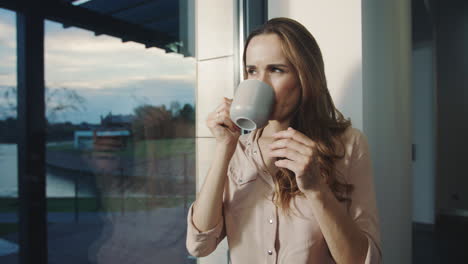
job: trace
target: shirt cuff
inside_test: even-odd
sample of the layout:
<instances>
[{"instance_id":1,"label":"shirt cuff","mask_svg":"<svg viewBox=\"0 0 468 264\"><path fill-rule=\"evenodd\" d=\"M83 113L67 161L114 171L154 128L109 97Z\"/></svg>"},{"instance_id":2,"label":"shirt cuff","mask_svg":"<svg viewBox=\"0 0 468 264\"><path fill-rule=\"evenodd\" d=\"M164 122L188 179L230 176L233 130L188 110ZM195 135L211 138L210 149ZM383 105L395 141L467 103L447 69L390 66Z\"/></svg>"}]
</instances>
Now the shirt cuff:
<instances>
[{"instance_id":1,"label":"shirt cuff","mask_svg":"<svg viewBox=\"0 0 468 264\"><path fill-rule=\"evenodd\" d=\"M194 225L193 220L193 202L188 211L187 224L188 228L187 232L190 237L192 237L193 241L200 242L209 240L213 239L216 243L219 238L223 228L224 222L223 224L223 219L222 219L217 223L215 227L209 230L203 232L201 231Z\"/></svg>"}]
</instances>

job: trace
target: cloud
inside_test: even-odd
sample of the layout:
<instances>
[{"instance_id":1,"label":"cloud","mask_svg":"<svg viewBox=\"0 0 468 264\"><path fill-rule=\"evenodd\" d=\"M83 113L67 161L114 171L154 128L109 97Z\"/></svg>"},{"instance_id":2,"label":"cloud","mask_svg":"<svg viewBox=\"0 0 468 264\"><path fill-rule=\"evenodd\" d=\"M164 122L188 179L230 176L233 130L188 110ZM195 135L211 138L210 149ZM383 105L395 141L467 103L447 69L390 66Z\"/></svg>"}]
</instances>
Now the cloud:
<instances>
[{"instance_id":1,"label":"cloud","mask_svg":"<svg viewBox=\"0 0 468 264\"><path fill-rule=\"evenodd\" d=\"M176 97L178 96L194 98L195 90L195 80L185 79L142 79L140 80L136 80L128 81L112 88L99 88L77 91L83 95L120 95L130 97L134 95L143 96L154 99L166 97Z\"/></svg>"},{"instance_id":2,"label":"cloud","mask_svg":"<svg viewBox=\"0 0 468 264\"><path fill-rule=\"evenodd\" d=\"M160 84L165 82L169 83L173 82L188 83L194 83L195 79L193 75L161 75L154 78L150 78L145 76L134 75L129 77L117 77L110 79L88 80L81 80L59 81L47 81L45 86L54 87L63 87L72 88L86 92L85 90L99 90L108 92L112 93L119 89L127 87L138 87L139 89L143 89L147 86L152 86L154 87L153 83L158 83Z\"/></svg>"},{"instance_id":3,"label":"cloud","mask_svg":"<svg viewBox=\"0 0 468 264\"><path fill-rule=\"evenodd\" d=\"M183 104L187 103L194 104L195 100L195 79L179 78L141 79L128 80L111 88L107 87L88 89L77 89L72 86L66 87L74 90L86 100L85 105L86 110L79 112L70 112L63 116L66 119L57 121L62 121L67 120L76 123L84 122L93 123L99 122L99 117L110 112L114 114L129 114L133 113L133 109L139 105L145 104L156 105L168 105L173 101L177 101ZM52 85L47 86L51 88L59 88Z\"/></svg>"},{"instance_id":4,"label":"cloud","mask_svg":"<svg viewBox=\"0 0 468 264\"><path fill-rule=\"evenodd\" d=\"M59 86L74 87L80 89L91 89L110 88L123 85L127 82L150 79L166 79L170 80L193 79L195 75L195 68L196 62L194 58L185 58L179 54L167 54L162 50L154 48L146 49L143 45L131 42L123 43L119 39L107 36L101 36L95 37L92 32L74 28L62 29L58 23L48 22L46 26L46 43L45 47L46 75L47 83Z\"/></svg>"},{"instance_id":5,"label":"cloud","mask_svg":"<svg viewBox=\"0 0 468 264\"><path fill-rule=\"evenodd\" d=\"M179 54L169 54L160 49L153 48L147 49L143 45L131 42L122 43L120 39L107 36L96 36L91 32L76 28L69 28L65 29L58 23L47 21L45 25L45 78L46 86L50 88L71 88L86 99L86 110L81 112L71 112L66 114L65 118L73 123L84 122L99 122L99 116L104 115L111 111L116 114L130 114L136 106L145 103L155 105L168 104L172 101L176 101L193 104L195 100L196 72L196 62L194 58L184 57ZM15 45L16 39L14 34L15 28L0 18L0 59L4 68L0 68L0 85L16 85L16 56L12 51ZM6 41L7 45L1 45L2 41Z\"/></svg>"},{"instance_id":6,"label":"cloud","mask_svg":"<svg viewBox=\"0 0 468 264\"><path fill-rule=\"evenodd\" d=\"M16 85L16 38L15 17L13 12L5 10L1 10L0 15L0 63L1 61L0 70L0 85Z\"/></svg>"},{"instance_id":7,"label":"cloud","mask_svg":"<svg viewBox=\"0 0 468 264\"><path fill-rule=\"evenodd\" d=\"M99 122L101 114L103 116L110 112L114 114L132 114L134 108L142 104L163 105L169 106L170 102L177 101L183 104L187 103L194 104L195 100L195 82L191 82L178 80L168 80L151 79L147 80L138 80L126 83L126 84L112 89L104 88L100 89L82 90L77 92L86 99L85 105L86 111L71 113L67 114L67 120L76 123L84 122L95 123Z\"/></svg>"},{"instance_id":8,"label":"cloud","mask_svg":"<svg viewBox=\"0 0 468 264\"><path fill-rule=\"evenodd\" d=\"M16 74L2 73L0 75L0 85L16 85Z\"/></svg>"},{"instance_id":9,"label":"cloud","mask_svg":"<svg viewBox=\"0 0 468 264\"><path fill-rule=\"evenodd\" d=\"M118 39L106 35L98 36L94 36L93 34L80 30L81 32L70 29L64 29L64 33L51 35L48 34L46 38L46 45L51 49L55 51L60 51L76 53L91 53L95 54L114 53L123 50L122 46L126 44L126 48L139 49L145 49L144 45L131 42L123 43Z\"/></svg>"},{"instance_id":10,"label":"cloud","mask_svg":"<svg viewBox=\"0 0 468 264\"><path fill-rule=\"evenodd\" d=\"M10 21L9 20L11 19L2 19L4 20L0 20L0 33L1 31L0 38L0 48L5 48L16 49L16 28L13 23L14 23L14 20Z\"/></svg>"}]
</instances>

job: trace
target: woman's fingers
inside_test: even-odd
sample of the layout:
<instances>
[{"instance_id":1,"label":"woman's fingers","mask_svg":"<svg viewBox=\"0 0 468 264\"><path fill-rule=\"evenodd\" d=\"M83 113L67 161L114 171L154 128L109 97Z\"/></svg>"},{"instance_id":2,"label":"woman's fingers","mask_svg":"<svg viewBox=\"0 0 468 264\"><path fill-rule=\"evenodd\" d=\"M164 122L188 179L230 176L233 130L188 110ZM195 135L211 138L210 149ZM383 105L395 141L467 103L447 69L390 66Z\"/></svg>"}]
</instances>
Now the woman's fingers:
<instances>
[{"instance_id":1,"label":"woman's fingers","mask_svg":"<svg viewBox=\"0 0 468 264\"><path fill-rule=\"evenodd\" d=\"M296 151L303 155L309 156L313 154L313 152L312 148L305 145L295 140L289 138L285 138L285 139L281 138L276 140L272 143L269 146L270 150L274 150L279 149L288 148Z\"/></svg>"},{"instance_id":2,"label":"woman's fingers","mask_svg":"<svg viewBox=\"0 0 468 264\"><path fill-rule=\"evenodd\" d=\"M280 148L282 149L271 150L269 154L272 157L286 158L290 160L299 162L303 163L307 161L307 157L298 152L294 150L287 148Z\"/></svg>"},{"instance_id":3,"label":"woman's fingers","mask_svg":"<svg viewBox=\"0 0 468 264\"><path fill-rule=\"evenodd\" d=\"M227 126L233 133L240 131L237 126L233 123L231 119L230 120L229 112L225 111L219 112L216 119L217 124Z\"/></svg>"},{"instance_id":4,"label":"woman's fingers","mask_svg":"<svg viewBox=\"0 0 468 264\"><path fill-rule=\"evenodd\" d=\"M301 143L309 147L313 147L315 146L315 142L314 142L309 138L300 132L292 128L288 128L287 130L279 131L272 135L276 139L292 139Z\"/></svg>"},{"instance_id":5,"label":"woman's fingers","mask_svg":"<svg viewBox=\"0 0 468 264\"><path fill-rule=\"evenodd\" d=\"M276 160L274 164L278 167L289 169L291 171L295 172L296 167L294 163L295 162L290 160L284 159L280 160Z\"/></svg>"},{"instance_id":6,"label":"woman's fingers","mask_svg":"<svg viewBox=\"0 0 468 264\"><path fill-rule=\"evenodd\" d=\"M223 102L217 107L216 107L215 111L210 114L208 118L207 123L209 127L214 127L218 125L223 126L228 128L234 133L240 132L240 128L237 127L232 121L230 117L230 108L232 101L233 100L225 97L224 96Z\"/></svg>"},{"instance_id":7,"label":"woman's fingers","mask_svg":"<svg viewBox=\"0 0 468 264\"><path fill-rule=\"evenodd\" d=\"M231 106L232 102L232 99L229 99L224 97L224 99L222 103L216 107L215 112L219 112L225 110L229 110Z\"/></svg>"}]
</instances>

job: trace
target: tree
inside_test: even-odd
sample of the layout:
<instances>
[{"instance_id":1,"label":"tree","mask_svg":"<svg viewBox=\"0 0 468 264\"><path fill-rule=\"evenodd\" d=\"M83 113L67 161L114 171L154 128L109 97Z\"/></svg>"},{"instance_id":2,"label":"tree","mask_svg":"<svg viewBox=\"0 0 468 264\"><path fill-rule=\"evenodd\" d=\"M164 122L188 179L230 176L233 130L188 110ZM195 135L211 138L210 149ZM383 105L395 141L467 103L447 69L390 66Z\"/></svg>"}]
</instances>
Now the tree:
<instances>
[{"instance_id":1,"label":"tree","mask_svg":"<svg viewBox=\"0 0 468 264\"><path fill-rule=\"evenodd\" d=\"M13 117L16 117L17 113L17 107L16 102L17 94L17 90L15 86L7 86L2 96L3 98L4 99L0 101L0 117L1 119L5 119Z\"/></svg>"},{"instance_id":2,"label":"tree","mask_svg":"<svg viewBox=\"0 0 468 264\"><path fill-rule=\"evenodd\" d=\"M190 122L194 122L195 120L195 110L193 106L189 104L185 104L181 110L180 109L180 114L179 114L182 119Z\"/></svg>"},{"instance_id":3,"label":"tree","mask_svg":"<svg viewBox=\"0 0 468 264\"><path fill-rule=\"evenodd\" d=\"M172 101L170 104L170 110L172 114L173 117L174 115L174 117L179 115L179 112L181 109L180 103L177 101Z\"/></svg>"},{"instance_id":4,"label":"tree","mask_svg":"<svg viewBox=\"0 0 468 264\"><path fill-rule=\"evenodd\" d=\"M135 117L133 121L132 128L133 133L136 139L154 139L168 137L170 136L170 134L172 115L170 111L168 111L164 105L160 106L145 105L141 105L134 109Z\"/></svg>"},{"instance_id":5,"label":"tree","mask_svg":"<svg viewBox=\"0 0 468 264\"><path fill-rule=\"evenodd\" d=\"M61 117L63 120L68 112L78 112L86 110L85 103L86 100L74 90L67 88L55 88L51 89L46 87L45 92L46 116L49 122L53 122L59 120ZM9 85L3 93L3 99L0 103L0 118L17 117L17 87Z\"/></svg>"},{"instance_id":6,"label":"tree","mask_svg":"<svg viewBox=\"0 0 468 264\"><path fill-rule=\"evenodd\" d=\"M85 103L85 98L80 95L74 90L67 88L60 88L52 89L46 88L45 94L46 106L46 115L49 121L52 122L62 119L63 120L68 112L80 112L86 110Z\"/></svg>"}]
</instances>

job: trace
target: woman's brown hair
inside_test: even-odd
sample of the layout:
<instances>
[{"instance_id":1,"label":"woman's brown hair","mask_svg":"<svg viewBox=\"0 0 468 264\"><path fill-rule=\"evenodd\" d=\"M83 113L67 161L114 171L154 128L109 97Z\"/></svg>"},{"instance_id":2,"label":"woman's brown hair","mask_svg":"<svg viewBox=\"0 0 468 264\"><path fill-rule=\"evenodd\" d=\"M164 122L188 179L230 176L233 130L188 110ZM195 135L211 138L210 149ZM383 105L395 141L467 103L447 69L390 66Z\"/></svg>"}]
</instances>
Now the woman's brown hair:
<instances>
[{"instance_id":1,"label":"woman's brown hair","mask_svg":"<svg viewBox=\"0 0 468 264\"><path fill-rule=\"evenodd\" d=\"M317 159L321 175L337 199L341 202L347 202L348 209L352 200L347 196L353 191L353 185L345 183L344 179L338 179L342 176L335 168L336 161L344 157L344 144L340 137L351 124L350 120L345 119L340 111L336 109L329 92L325 76L324 63L320 49L315 39L309 31L297 21L287 18L273 18L259 28L250 33L245 44L243 57L244 71L244 78L247 78L246 61L246 51L250 41L256 36L264 34L275 34L280 38L282 45L282 50L297 74L301 87L301 99L290 126L306 135L317 144ZM294 173L287 169L281 168L273 178L275 183L274 200L275 204L286 211L290 210L290 202L296 195L303 195L298 188ZM337 141L343 146L343 153L338 153Z\"/></svg>"}]
</instances>

